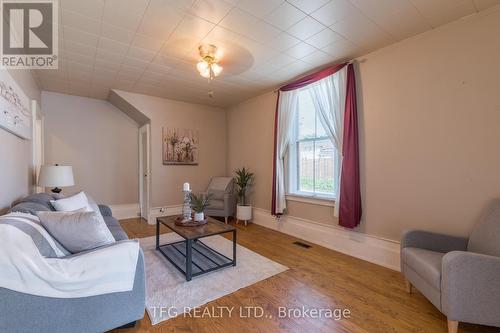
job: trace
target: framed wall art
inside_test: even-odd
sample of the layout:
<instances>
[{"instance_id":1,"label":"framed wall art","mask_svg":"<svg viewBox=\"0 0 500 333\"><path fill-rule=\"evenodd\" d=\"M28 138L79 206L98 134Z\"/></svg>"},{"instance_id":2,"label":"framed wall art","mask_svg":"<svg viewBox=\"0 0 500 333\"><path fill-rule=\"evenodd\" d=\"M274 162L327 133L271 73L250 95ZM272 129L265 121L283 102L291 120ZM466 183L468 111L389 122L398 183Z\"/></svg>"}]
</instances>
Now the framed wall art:
<instances>
[{"instance_id":1,"label":"framed wall art","mask_svg":"<svg viewBox=\"0 0 500 333\"><path fill-rule=\"evenodd\" d=\"M1 68L0 73L0 127L23 139L30 140L32 133L31 128L32 120L32 116L30 108L30 100L19 87L7 70Z\"/></svg>"},{"instance_id":2,"label":"framed wall art","mask_svg":"<svg viewBox=\"0 0 500 333\"><path fill-rule=\"evenodd\" d=\"M199 143L199 139L198 130L173 128L164 127L162 130L163 150L163 165L198 165Z\"/></svg>"}]
</instances>

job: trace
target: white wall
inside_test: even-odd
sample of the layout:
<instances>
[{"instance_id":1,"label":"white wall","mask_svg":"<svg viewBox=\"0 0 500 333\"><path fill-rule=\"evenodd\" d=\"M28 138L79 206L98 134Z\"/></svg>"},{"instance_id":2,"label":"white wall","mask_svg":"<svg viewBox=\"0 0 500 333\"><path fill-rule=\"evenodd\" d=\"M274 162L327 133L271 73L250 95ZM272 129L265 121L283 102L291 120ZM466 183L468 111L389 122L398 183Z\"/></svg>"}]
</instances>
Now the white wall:
<instances>
[{"instance_id":1,"label":"white wall","mask_svg":"<svg viewBox=\"0 0 500 333\"><path fill-rule=\"evenodd\" d=\"M42 96L42 109L45 115L45 164L73 165L76 186L63 190L68 193L84 190L93 196L96 201L108 204L127 204L139 202L138 185L138 124L108 102L103 100L74 96L43 91Z\"/></svg>"},{"instance_id":2,"label":"white wall","mask_svg":"<svg viewBox=\"0 0 500 333\"><path fill-rule=\"evenodd\" d=\"M183 199L181 190L183 182L190 182L194 191L204 191L211 177L226 175L226 114L223 109L195 104L176 101L150 96L115 90L116 93L149 118L151 123L151 152L152 172L151 176L152 192L151 206L156 207L181 204ZM199 162L198 166L182 165L163 165L162 152L162 127L194 129L199 130Z\"/></svg>"},{"instance_id":3,"label":"white wall","mask_svg":"<svg viewBox=\"0 0 500 333\"><path fill-rule=\"evenodd\" d=\"M402 230L416 228L467 236L476 222L481 210L491 199L500 197L500 100L499 86L500 72L500 8L495 8L414 37L359 58L357 66L358 107L363 207L363 219L358 231L399 241ZM272 139L276 94L268 93L235 106L228 111L229 144L228 169L245 165L256 172L253 203L258 207L269 210L271 201ZM289 203L289 215L329 225L337 225L332 208L302 203Z\"/></svg>"},{"instance_id":4,"label":"white wall","mask_svg":"<svg viewBox=\"0 0 500 333\"><path fill-rule=\"evenodd\" d=\"M485 12L463 19L371 54L359 59L358 84L360 119L360 136L362 188L364 203L363 231L398 239L402 229L417 228L459 235L468 235L477 221L481 211L491 199L500 197L500 155L497 150L500 139L500 96L499 92L500 64L500 7L492 11Z\"/></svg>"},{"instance_id":5,"label":"white wall","mask_svg":"<svg viewBox=\"0 0 500 333\"><path fill-rule=\"evenodd\" d=\"M29 194L34 181L32 177L32 150L31 141L21 139L14 135L0 128L0 214L10 207L12 202ZM9 70L9 73L24 92L30 99L36 99L40 104L40 92L29 70Z\"/></svg>"}]
</instances>

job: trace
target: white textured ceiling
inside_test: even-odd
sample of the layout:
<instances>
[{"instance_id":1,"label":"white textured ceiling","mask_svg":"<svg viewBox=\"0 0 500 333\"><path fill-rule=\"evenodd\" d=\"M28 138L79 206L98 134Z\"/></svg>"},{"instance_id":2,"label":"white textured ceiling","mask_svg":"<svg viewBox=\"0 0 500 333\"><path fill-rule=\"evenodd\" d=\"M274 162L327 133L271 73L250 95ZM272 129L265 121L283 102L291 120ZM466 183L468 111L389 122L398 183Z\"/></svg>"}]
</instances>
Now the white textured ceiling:
<instances>
[{"instance_id":1,"label":"white textured ceiling","mask_svg":"<svg viewBox=\"0 0 500 333\"><path fill-rule=\"evenodd\" d=\"M58 70L36 70L35 75L42 90L106 99L110 88L210 105L227 106L247 99L317 67L338 61L352 58L498 4L499 0L191 0L60 0L59 31L60 61ZM212 42L223 51L223 73L210 83L196 72L195 66L198 56L198 45ZM214 91L214 98L208 97L208 91Z\"/></svg>"}]
</instances>

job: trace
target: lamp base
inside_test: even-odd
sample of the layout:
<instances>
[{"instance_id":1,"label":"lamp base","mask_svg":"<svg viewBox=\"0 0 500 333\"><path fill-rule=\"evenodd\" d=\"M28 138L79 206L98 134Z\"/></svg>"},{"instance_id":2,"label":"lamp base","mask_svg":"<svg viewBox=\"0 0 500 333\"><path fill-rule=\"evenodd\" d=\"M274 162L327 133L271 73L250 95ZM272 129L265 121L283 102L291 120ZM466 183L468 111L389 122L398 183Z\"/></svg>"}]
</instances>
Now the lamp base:
<instances>
[{"instance_id":1,"label":"lamp base","mask_svg":"<svg viewBox=\"0 0 500 333\"><path fill-rule=\"evenodd\" d=\"M58 194L63 190L57 187L53 188L51 191L54 193Z\"/></svg>"}]
</instances>

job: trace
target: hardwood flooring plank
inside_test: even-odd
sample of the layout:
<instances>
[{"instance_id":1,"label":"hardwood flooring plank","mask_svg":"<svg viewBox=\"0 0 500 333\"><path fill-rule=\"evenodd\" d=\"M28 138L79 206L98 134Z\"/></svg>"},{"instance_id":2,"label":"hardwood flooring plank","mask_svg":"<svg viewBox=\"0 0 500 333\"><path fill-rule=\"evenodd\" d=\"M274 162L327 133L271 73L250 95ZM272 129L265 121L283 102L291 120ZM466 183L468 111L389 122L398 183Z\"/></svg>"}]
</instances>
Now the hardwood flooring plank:
<instances>
[{"instance_id":1,"label":"hardwood flooring plank","mask_svg":"<svg viewBox=\"0 0 500 333\"><path fill-rule=\"evenodd\" d=\"M234 307L232 315L219 318L194 318L194 313L182 315L152 327L147 314L134 328L112 331L118 333L141 333L145 332L164 333L181 333L260 332L264 333L277 332L293 333L314 332L358 332L362 333L411 332L447 332L446 318L416 290L412 295L406 294L404 280L400 273L314 244L308 250L292 243L300 239L253 224L246 226L238 224L238 244L284 265L289 266L289 270L206 304L202 309L216 307ZM350 309L351 314L350 318L336 320L329 318L278 318L280 307L302 308ZM141 238L155 235L155 226L147 224L145 220L137 218L119 221L130 238ZM479 332L490 333L500 333L500 328L460 323L459 333ZM245 318L239 316L239 309L249 306L262 308L267 316L260 318ZM162 233L169 232L165 228L161 228Z\"/></svg>"}]
</instances>

